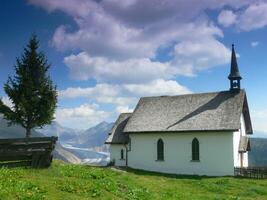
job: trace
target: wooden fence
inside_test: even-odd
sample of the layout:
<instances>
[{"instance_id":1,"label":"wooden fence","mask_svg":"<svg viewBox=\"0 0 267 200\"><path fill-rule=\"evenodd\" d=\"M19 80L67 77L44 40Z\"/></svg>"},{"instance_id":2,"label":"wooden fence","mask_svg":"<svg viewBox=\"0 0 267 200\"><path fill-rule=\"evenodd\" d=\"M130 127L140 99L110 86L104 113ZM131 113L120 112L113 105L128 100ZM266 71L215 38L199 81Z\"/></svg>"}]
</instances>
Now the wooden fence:
<instances>
[{"instance_id":1,"label":"wooden fence","mask_svg":"<svg viewBox=\"0 0 267 200\"><path fill-rule=\"evenodd\" d=\"M4 139L0 139L0 167L4 166L7 167L13 167L30 166L34 168L42 168L49 167L51 164L53 156L52 157L52 152L55 147L56 141L59 139L56 137L36 137L32 138L22 138Z\"/></svg>"},{"instance_id":2,"label":"wooden fence","mask_svg":"<svg viewBox=\"0 0 267 200\"><path fill-rule=\"evenodd\" d=\"M234 168L234 175L238 177L254 178L258 179L262 179L267 178L267 168L261 167L257 167L237 168L238 167Z\"/></svg>"}]
</instances>

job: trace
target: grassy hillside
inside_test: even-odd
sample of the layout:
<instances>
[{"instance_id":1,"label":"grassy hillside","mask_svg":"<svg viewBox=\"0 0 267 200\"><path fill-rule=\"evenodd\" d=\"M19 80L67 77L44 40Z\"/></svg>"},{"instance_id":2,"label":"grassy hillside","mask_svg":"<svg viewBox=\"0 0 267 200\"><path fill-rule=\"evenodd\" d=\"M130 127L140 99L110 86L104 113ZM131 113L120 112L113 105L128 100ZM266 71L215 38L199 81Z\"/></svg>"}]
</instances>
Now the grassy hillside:
<instances>
[{"instance_id":1,"label":"grassy hillside","mask_svg":"<svg viewBox=\"0 0 267 200\"><path fill-rule=\"evenodd\" d=\"M267 154L266 156L267 148L267 138L250 138L250 142L251 150L248 155L249 157L249 165L251 166L266 167L267 165Z\"/></svg>"},{"instance_id":2,"label":"grassy hillside","mask_svg":"<svg viewBox=\"0 0 267 200\"><path fill-rule=\"evenodd\" d=\"M225 199L233 200L252 199L267 199L267 180L256 180L227 177L219 178L181 176L164 176L160 174L132 170L127 172L116 171L109 168L100 168L83 166L66 164L56 161L50 169L35 170L33 169L0 169L0 199L32 199L36 200L43 199L66 199L71 200L94 199L158 199L188 199L192 200Z\"/></svg>"}]
</instances>

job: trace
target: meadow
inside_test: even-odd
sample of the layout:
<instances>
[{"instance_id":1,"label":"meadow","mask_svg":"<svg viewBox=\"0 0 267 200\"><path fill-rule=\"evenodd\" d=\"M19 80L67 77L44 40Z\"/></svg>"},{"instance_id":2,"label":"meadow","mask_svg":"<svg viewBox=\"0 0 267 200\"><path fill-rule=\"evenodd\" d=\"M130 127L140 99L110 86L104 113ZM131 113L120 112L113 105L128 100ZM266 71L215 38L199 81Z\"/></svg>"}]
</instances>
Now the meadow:
<instances>
[{"instance_id":1,"label":"meadow","mask_svg":"<svg viewBox=\"0 0 267 200\"><path fill-rule=\"evenodd\" d=\"M10 200L14 199L23 200L43 200L47 199L60 200L74 200L97 199L106 200L127 199L131 200L140 199L150 200L165 199L171 199L210 200L208 199L228 200L267 199L267 180L262 180L228 177L211 177L189 176L167 175L157 173L134 170L121 171L113 169L109 167L95 167L67 164L56 160L50 168L46 169L16 168L11 169L3 168L0 169L0 200Z\"/></svg>"}]
</instances>

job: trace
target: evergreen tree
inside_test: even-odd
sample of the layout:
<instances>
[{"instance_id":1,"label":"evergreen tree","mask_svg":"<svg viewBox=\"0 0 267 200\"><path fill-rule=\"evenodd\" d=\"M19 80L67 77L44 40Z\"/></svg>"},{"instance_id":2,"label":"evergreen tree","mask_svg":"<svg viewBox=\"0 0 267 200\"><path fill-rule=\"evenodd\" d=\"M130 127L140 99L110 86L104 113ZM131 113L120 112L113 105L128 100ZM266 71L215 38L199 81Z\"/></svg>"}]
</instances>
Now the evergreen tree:
<instances>
[{"instance_id":1,"label":"evergreen tree","mask_svg":"<svg viewBox=\"0 0 267 200\"><path fill-rule=\"evenodd\" d=\"M12 108L6 106L0 99L0 111L9 122L9 125L14 124L19 124L26 129L26 137L30 137L32 129L36 127L40 128L47 124L50 124L54 117L53 118L57 102L57 95L56 86L54 86L48 74L48 71L50 67L44 54L37 51L39 44L37 38L34 34L30 39L28 44L23 53L21 58L17 58L15 69L16 74L12 79L10 76L4 86L4 90L13 104Z\"/></svg>"}]
</instances>

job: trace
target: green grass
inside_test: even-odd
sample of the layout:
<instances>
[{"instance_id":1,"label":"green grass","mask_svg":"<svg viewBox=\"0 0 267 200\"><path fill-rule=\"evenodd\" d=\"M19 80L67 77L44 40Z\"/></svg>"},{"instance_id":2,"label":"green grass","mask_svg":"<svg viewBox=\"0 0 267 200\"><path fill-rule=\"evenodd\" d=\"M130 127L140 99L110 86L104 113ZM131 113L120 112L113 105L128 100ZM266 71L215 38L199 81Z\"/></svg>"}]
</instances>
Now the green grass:
<instances>
[{"instance_id":1,"label":"green grass","mask_svg":"<svg viewBox=\"0 0 267 200\"><path fill-rule=\"evenodd\" d=\"M101 199L101 200L116 199L143 199L147 200L152 199L171 199L210 200L226 200L267 199L267 180L262 180L244 179L229 177L221 177L217 178L192 176L182 176L166 175L155 173L133 170L129 170L125 172L116 171L109 168L92 167L76 165L65 164L59 161L55 161L50 169L26 169L22 168L10 169L4 168L0 169L0 199L37 200L47 199L52 200L66 200Z\"/></svg>"}]
</instances>

